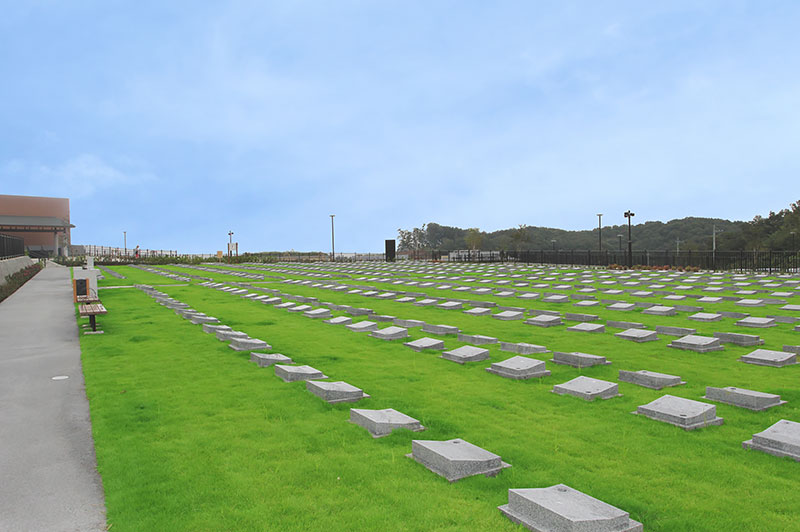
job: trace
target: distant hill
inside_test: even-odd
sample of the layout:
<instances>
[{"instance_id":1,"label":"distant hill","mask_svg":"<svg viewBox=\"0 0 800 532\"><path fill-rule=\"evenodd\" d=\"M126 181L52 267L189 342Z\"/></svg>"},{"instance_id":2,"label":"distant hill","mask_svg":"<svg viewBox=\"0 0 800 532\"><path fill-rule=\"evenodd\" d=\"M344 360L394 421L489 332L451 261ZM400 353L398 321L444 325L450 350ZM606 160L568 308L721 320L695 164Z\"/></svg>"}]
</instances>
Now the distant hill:
<instances>
[{"instance_id":1,"label":"distant hill","mask_svg":"<svg viewBox=\"0 0 800 532\"><path fill-rule=\"evenodd\" d=\"M710 250L712 246L712 233L717 228L717 250L760 249L791 250L794 230L795 246L800 245L800 201L791 204L789 209L769 213L766 218L757 215L751 222L738 222L722 219L690 217L662 222L655 221L632 225L633 248L641 250L672 250L679 245L681 250ZM561 249L598 250L598 229L578 231L570 231L554 228L525 226L486 233L476 228L466 229L441 225L431 222L410 230L398 229L398 247L400 251L412 249L433 249L445 251L460 249L507 250ZM602 227L603 249L614 250L620 247L618 235L622 235L622 247L627 245L627 225L615 225Z\"/></svg>"}]
</instances>

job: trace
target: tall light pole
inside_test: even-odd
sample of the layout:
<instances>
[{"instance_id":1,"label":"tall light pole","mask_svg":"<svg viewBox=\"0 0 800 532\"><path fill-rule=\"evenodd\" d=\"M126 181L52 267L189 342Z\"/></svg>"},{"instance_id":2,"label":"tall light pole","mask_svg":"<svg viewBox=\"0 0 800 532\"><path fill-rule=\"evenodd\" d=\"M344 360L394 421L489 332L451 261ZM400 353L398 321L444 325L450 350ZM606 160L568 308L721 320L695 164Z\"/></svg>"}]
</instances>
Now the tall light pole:
<instances>
[{"instance_id":1,"label":"tall light pole","mask_svg":"<svg viewBox=\"0 0 800 532\"><path fill-rule=\"evenodd\" d=\"M229 247L228 249L229 263L232 262L232 237L234 233L231 229L228 233L229 237Z\"/></svg>"},{"instance_id":2,"label":"tall light pole","mask_svg":"<svg viewBox=\"0 0 800 532\"><path fill-rule=\"evenodd\" d=\"M334 220L335 214L330 214L332 215L329 215L331 219L331 250L332 248L331 255L331 262L335 261L334 229Z\"/></svg>"},{"instance_id":3,"label":"tall light pole","mask_svg":"<svg viewBox=\"0 0 800 532\"><path fill-rule=\"evenodd\" d=\"M603 214L601 213L597 213L598 219L598 227L599 231L598 235L599 241L599 246L598 250L602 252L602 218Z\"/></svg>"},{"instance_id":4,"label":"tall light pole","mask_svg":"<svg viewBox=\"0 0 800 532\"><path fill-rule=\"evenodd\" d=\"M127 256L127 250L126 231L123 231L124 239L124 255Z\"/></svg>"},{"instance_id":5,"label":"tall light pole","mask_svg":"<svg viewBox=\"0 0 800 532\"><path fill-rule=\"evenodd\" d=\"M631 227L631 220L635 214L629 210L624 213L624 217L628 219L628 268L631 269L632 267L632 250Z\"/></svg>"}]
</instances>

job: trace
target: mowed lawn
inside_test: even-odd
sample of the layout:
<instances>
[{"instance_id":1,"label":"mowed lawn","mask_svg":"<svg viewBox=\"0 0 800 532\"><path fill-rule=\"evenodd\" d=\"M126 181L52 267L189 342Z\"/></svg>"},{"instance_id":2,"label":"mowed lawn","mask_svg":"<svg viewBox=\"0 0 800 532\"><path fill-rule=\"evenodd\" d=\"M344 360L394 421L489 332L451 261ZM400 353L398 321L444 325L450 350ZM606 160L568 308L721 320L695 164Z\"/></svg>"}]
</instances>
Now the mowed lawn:
<instances>
[{"instance_id":1,"label":"mowed lawn","mask_svg":"<svg viewBox=\"0 0 800 532\"><path fill-rule=\"evenodd\" d=\"M363 389L372 397L353 404L329 405L305 390L304 382L288 384L249 361L249 353L238 353L135 288L104 289L100 296L110 313L99 320L106 334L80 338L99 469L102 475L111 530L455 530L522 530L502 517L496 507L507 502L507 489L565 484L627 511L649 531L800 531L800 463L742 449L741 443L781 419L800 421L800 367L770 368L743 364L735 359L754 349L727 345L723 352L700 354L666 348L671 336L643 345L614 338L612 328L599 335L547 329L444 311L277 283L260 284L298 295L313 295L321 300L372 308L380 313L458 326L465 332L607 356L613 365L580 370L548 363L552 375L541 380L513 381L486 373L488 364L514 356L491 345L491 360L463 366L438 358L438 353L417 353L396 342L386 342L204 287L167 285L159 289L224 323L270 343L276 351ZM689 432L630 413L666 393L702 401L706 386L734 386L778 394L789 403L760 413L722 404L716 407L725 424ZM493 478L473 477L451 484L408 458L412 439L444 440L459 437L495 453L513 466ZM552 386L582 375L616 382L619 369L645 369L680 375L688 385L658 391L620 382L620 398L591 402L551 393ZM771 350L800 340L787 324L768 330L744 330L731 323L698 324L679 317L659 318L640 314L519 302L512 298L507 304L599 314L604 318L697 328L701 334L722 331L762 334ZM350 407L398 410L420 420L427 430L417 433L402 431L378 440L348 421ZM125 267L113 268L139 282L168 285L170 279ZM172 269L230 281L237 278L192 270ZM447 349L464 345L448 336ZM411 339L426 336L418 329L411 329ZM771 309L746 310L754 315ZM549 354L530 357L549 361Z\"/></svg>"}]
</instances>

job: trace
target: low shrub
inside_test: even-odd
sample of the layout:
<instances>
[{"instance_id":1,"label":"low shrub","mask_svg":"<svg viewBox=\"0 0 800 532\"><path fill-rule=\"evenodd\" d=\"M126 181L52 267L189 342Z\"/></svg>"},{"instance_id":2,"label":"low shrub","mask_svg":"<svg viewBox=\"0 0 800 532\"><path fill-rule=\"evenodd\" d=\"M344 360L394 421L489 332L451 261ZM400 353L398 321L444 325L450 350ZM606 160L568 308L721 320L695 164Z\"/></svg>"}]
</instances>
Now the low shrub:
<instances>
[{"instance_id":1,"label":"low shrub","mask_svg":"<svg viewBox=\"0 0 800 532\"><path fill-rule=\"evenodd\" d=\"M12 294L43 268L42 263L36 263L21 270L13 274L6 276L4 284L0 285L0 303Z\"/></svg>"}]
</instances>

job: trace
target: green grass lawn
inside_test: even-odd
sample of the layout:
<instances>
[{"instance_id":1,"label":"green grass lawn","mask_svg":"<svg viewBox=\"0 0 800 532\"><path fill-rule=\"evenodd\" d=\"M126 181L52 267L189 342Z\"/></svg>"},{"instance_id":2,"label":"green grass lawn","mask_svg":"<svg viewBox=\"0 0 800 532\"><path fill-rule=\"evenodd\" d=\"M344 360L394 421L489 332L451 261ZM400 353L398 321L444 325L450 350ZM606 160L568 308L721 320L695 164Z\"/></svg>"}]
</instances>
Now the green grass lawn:
<instances>
[{"instance_id":1,"label":"green grass lawn","mask_svg":"<svg viewBox=\"0 0 800 532\"><path fill-rule=\"evenodd\" d=\"M642 345L615 338L611 328L604 334L566 332L564 326L546 329L492 319L274 282L261 284L299 295L313 295L323 301L373 308L376 312L458 326L464 332L607 356L613 365L580 370L548 363L552 375L541 380L513 381L486 373L484 367L514 355L489 345L492 361L460 366L429 352L417 353L396 342L387 342L200 286L164 286L159 289L237 329L269 342L276 351L363 389L372 396L355 404L330 405L306 391L303 383L287 384L249 361L249 353L238 353L138 290L102 290L101 298L109 312L101 321L105 334L80 338L98 460L112 530L518 530L495 507L506 503L508 488L545 487L561 482L629 512L649 531L799 531L800 463L742 449L741 442L783 418L800 422L800 366L769 368L743 364L735 359L754 349L727 345L723 352L700 354L666 348L671 337ZM629 412L667 393L700 401L706 386L735 386L779 394L789 403L760 413L718 403L717 411L726 424L688 432ZM473 477L451 484L406 457L413 439L442 439L461 438L495 453L513 466L493 478ZM697 328L700 335L720 331L761 334L770 350L800 340L788 324L765 330L734 327L731 319L709 324L690 322L684 316L656 317L640 314L507 299L507 305L596 314L608 319ZM619 369L645 369L679 375L688 385L657 391L619 382L621 397L595 403L551 393L552 386L582 375L616 382ZM419 433L402 431L378 440L348 421L350 407L398 410L420 420L427 430ZM172 280L128 267L114 267L129 279L105 279L104 286L131 283L169 284ZM483 299L472 294L352 280L348 282L471 299ZM705 307L764 315L774 308L741 309L728 302ZM225 281L248 281L232 276L172 268ZM418 329L411 329L411 340L426 335ZM447 337L447 349L464 345ZM549 361L549 355L530 356ZM623 294L618 299L639 300Z\"/></svg>"}]
</instances>

